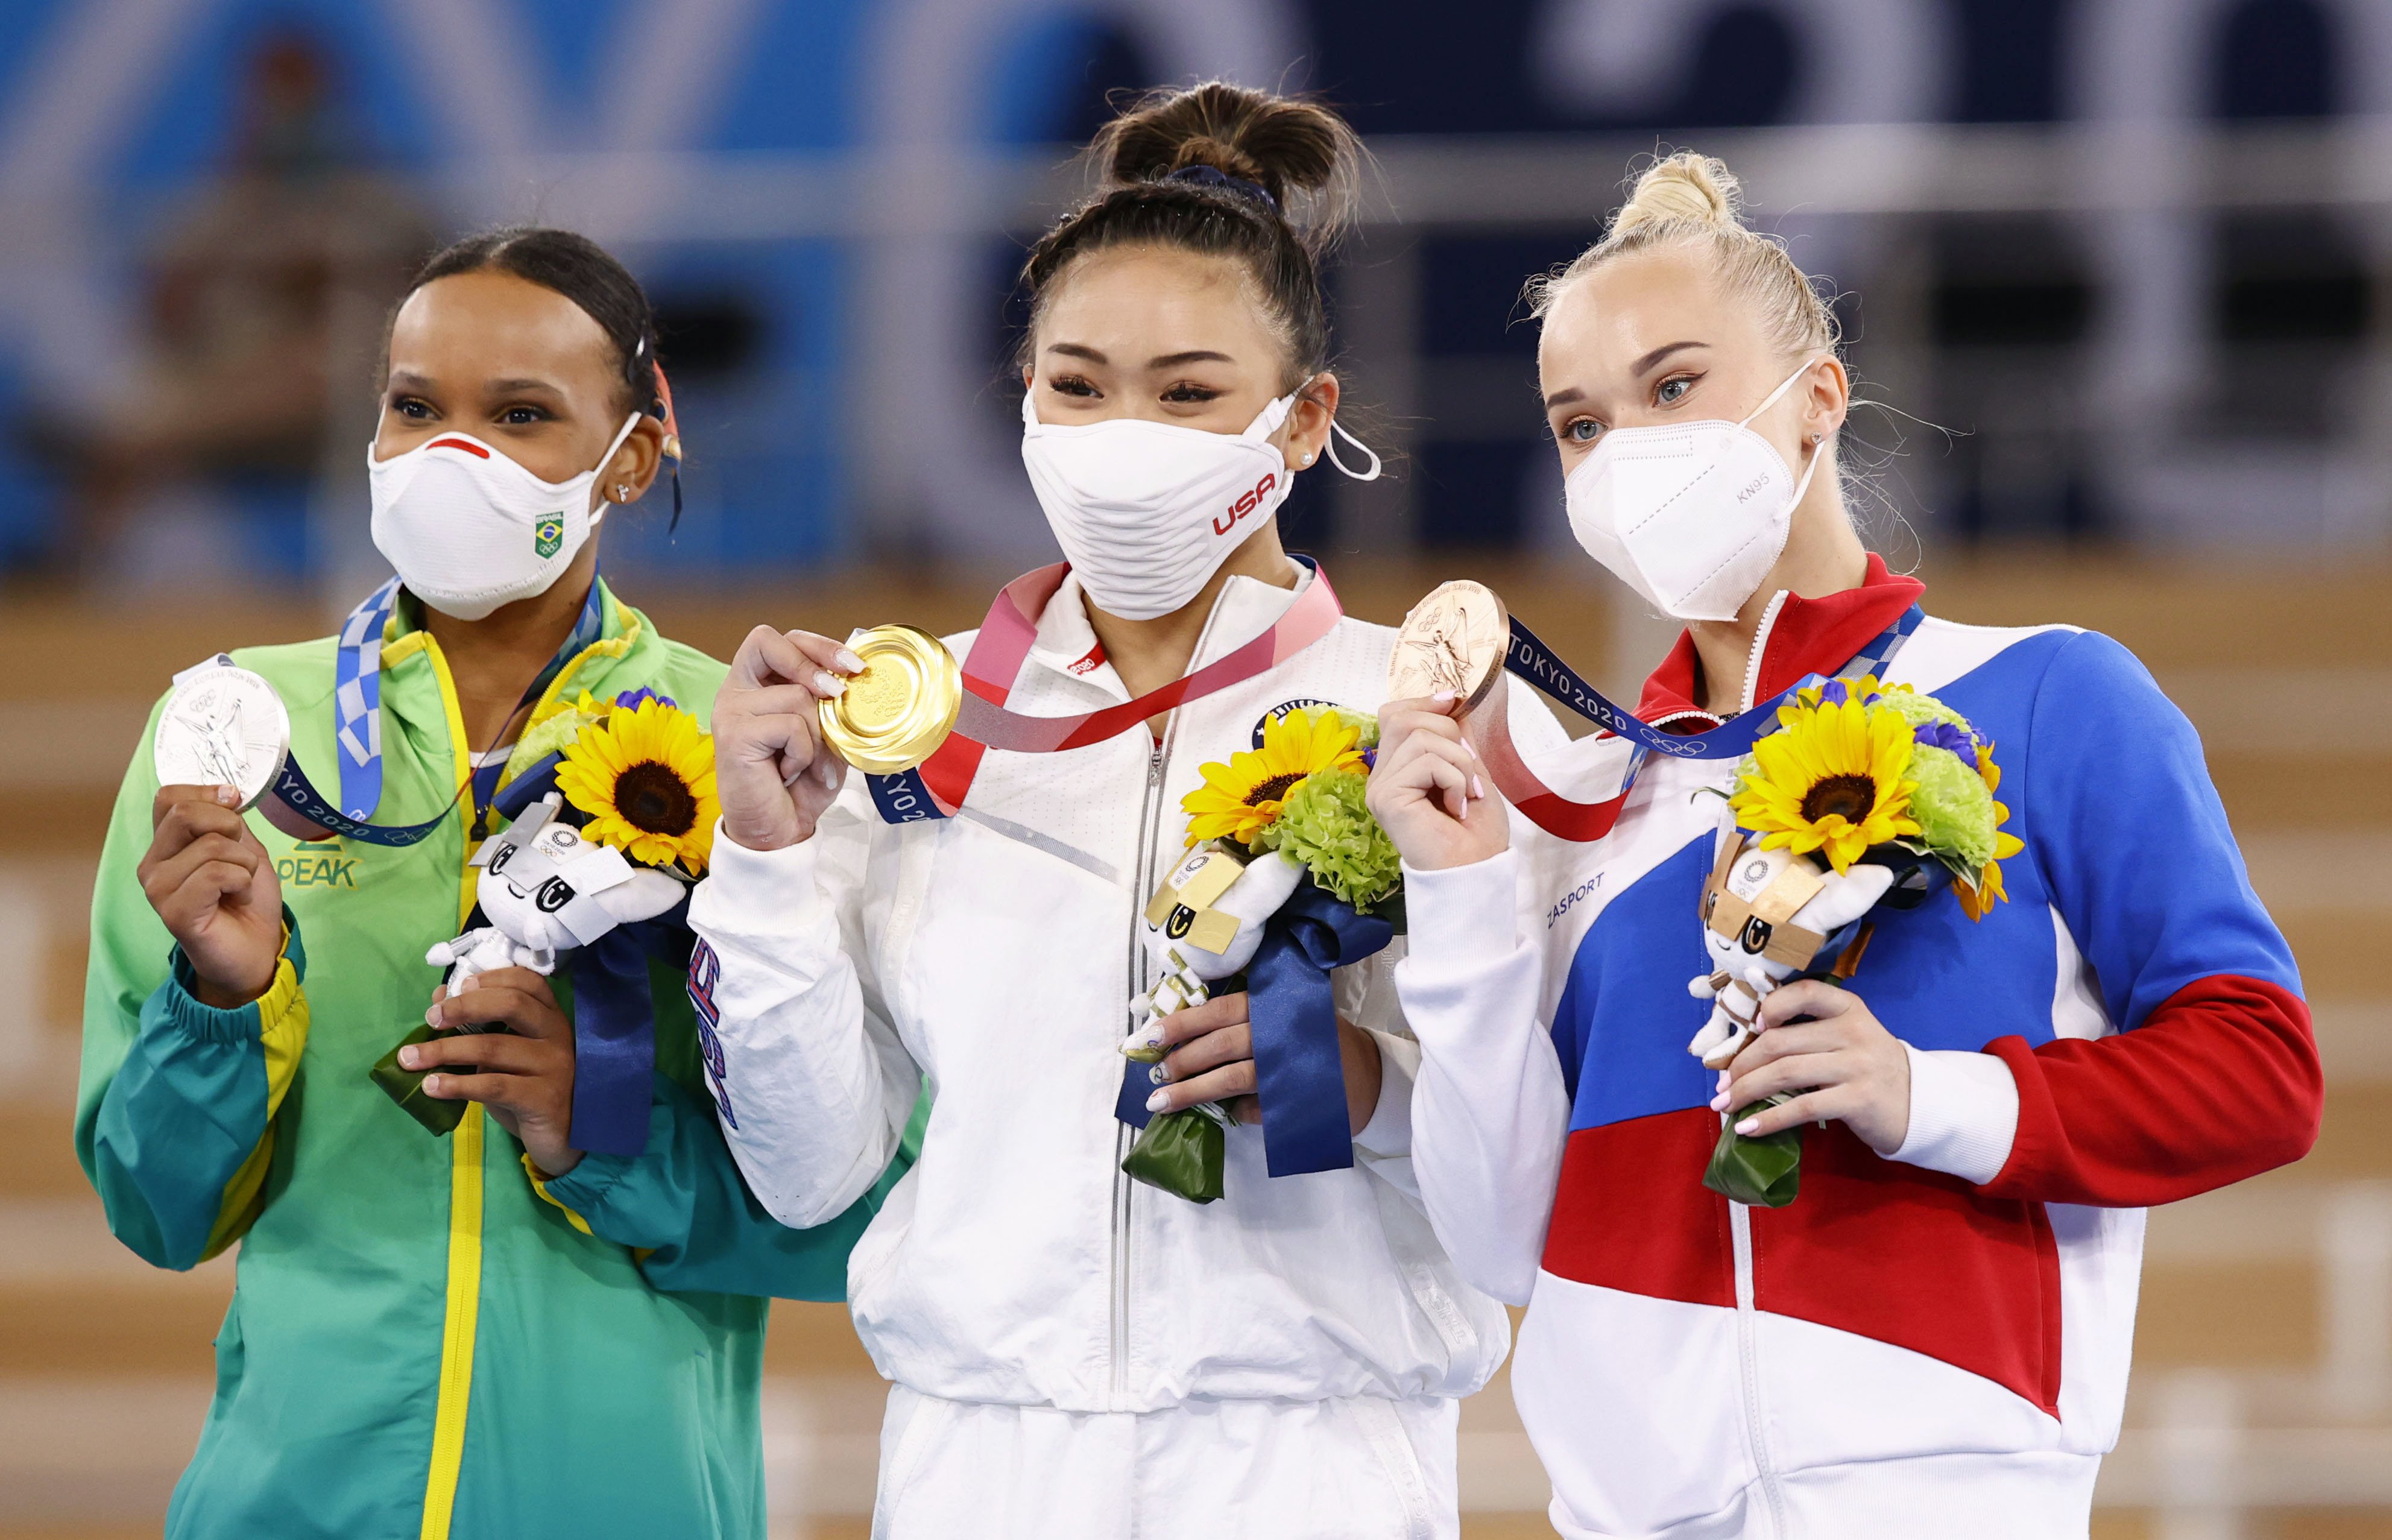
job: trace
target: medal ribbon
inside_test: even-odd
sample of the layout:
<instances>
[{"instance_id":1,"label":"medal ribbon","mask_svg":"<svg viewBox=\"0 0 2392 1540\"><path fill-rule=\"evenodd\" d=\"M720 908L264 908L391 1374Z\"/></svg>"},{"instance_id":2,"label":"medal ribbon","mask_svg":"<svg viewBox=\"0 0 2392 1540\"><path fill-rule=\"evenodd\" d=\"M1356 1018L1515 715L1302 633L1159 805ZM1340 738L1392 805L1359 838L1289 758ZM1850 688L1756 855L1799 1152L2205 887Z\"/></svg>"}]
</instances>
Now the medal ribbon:
<instances>
[{"instance_id":1,"label":"medal ribbon","mask_svg":"<svg viewBox=\"0 0 2392 1540\"><path fill-rule=\"evenodd\" d=\"M1637 750L1618 794L1597 803L1578 803L1551 790L1522 761L1511 739L1501 710L1474 712L1466 732L1495 786L1514 806L1547 833L1580 843L1600 839L1612 829L1649 753L1691 760L1741 759L1774 724L1776 712L1800 684L1704 733L1674 736L1647 724L1597 691L1516 619L1512 620L1504 668L1606 731L1631 741ZM1852 679L1882 672L1925 617L1915 605L1844 665L1835 677Z\"/></svg>"},{"instance_id":2,"label":"medal ribbon","mask_svg":"<svg viewBox=\"0 0 2392 1540\"><path fill-rule=\"evenodd\" d=\"M1324 637L1343 617L1342 607L1318 564L1299 555L1314 578L1273 626L1210 664L1130 701L1083 713L1060 716L1026 715L1005 709L1036 638L1037 621L1070 569L1064 563L1024 573L1006 586L993 604L960 670L964 692L956 726L929 760L916 770L866 777L867 786L885 821L895 824L952 816L963 806L986 750L1048 753L1104 741L1162 712L1255 677Z\"/></svg>"},{"instance_id":3,"label":"medal ribbon","mask_svg":"<svg viewBox=\"0 0 2392 1540\"><path fill-rule=\"evenodd\" d=\"M258 809L271 824L295 840L320 841L336 835L387 847L406 847L421 842L447 821L448 807L429 820L409 825L380 825L368 822L382 795L383 771L380 721L380 670L383 637L400 589L396 576L375 590L345 620L339 633L335 660L335 706L342 801L336 806L315 787L299 765L294 752L287 753ZM604 603L595 575L573 632L530 685L517 710L535 702L568 662L603 637ZM498 794L502 762L475 769L471 779L476 809L491 805Z\"/></svg>"}]
</instances>

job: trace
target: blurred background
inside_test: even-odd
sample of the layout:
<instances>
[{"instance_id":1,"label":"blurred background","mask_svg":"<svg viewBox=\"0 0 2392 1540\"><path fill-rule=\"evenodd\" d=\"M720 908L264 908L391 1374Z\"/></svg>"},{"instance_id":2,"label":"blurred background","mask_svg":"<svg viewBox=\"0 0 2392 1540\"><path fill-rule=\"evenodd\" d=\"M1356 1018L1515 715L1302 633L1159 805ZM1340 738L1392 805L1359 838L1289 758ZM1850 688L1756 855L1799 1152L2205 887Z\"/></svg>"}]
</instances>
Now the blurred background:
<instances>
[{"instance_id":1,"label":"blurred background","mask_svg":"<svg viewBox=\"0 0 2392 1540\"><path fill-rule=\"evenodd\" d=\"M578 227L630 260L656 298L690 458L678 537L653 508L609 520L609 577L675 635L725 652L750 622L970 624L995 582L1051 550L1017 459L1010 281L1029 236L1083 184L1065 163L1120 89L1213 76L1319 91L1348 113L1376 154L1365 222L1332 273L1348 391L1394 474L1369 488L1307 475L1283 516L1359 614L1390 621L1436 580L1479 575L1592 673L1629 688L1666 643L1569 544L1518 286L1591 241L1637 158L1684 146L1723 155L1805 268L1834 280L1866 399L1846 441L1869 537L1956 619L2096 625L2135 646L2199 724L2257 881L2300 952L2331 1078L2325 1141L2299 1168L2152 1217L2127 1435L2104 1472L2097 1535L2194 1540L2392 1536L2392 1015L2381 984L2392 933L2392 0L0 0L0 966L20 1002L0 1026L0 1537L151 1533L199 1427L232 1259L182 1276L150 1272L107 1236L69 1143L90 872L115 779L167 674L222 646L319 635L384 573L367 538L363 464L384 320L410 266L441 238L500 220ZM864 1534L881 1390L836 1306L776 1311L767 1407L777 1533ZM1465 1408L1462 1493L1473 1540L1543 1533L1544 1484L1500 1384Z\"/></svg>"}]
</instances>

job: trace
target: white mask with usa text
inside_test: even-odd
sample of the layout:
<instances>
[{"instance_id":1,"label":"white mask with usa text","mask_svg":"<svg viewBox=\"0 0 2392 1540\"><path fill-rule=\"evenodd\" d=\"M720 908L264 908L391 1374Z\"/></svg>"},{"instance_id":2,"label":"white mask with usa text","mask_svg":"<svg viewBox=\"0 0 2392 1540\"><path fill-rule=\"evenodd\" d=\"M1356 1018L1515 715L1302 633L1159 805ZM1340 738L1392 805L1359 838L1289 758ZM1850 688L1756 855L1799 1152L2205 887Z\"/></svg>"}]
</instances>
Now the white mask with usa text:
<instances>
[{"instance_id":1,"label":"white mask with usa text","mask_svg":"<svg viewBox=\"0 0 2392 1540\"><path fill-rule=\"evenodd\" d=\"M1109 615L1139 621L1167 615L1190 604L1230 554L1276 513L1294 481L1279 448L1270 441L1297 398L1293 392L1269 403L1241 434L1232 435L1128 417L1080 424L1045 424L1037 419L1034 397L1024 397L1022 456L1035 493L1066 558L1092 603Z\"/></svg>"},{"instance_id":2,"label":"white mask with usa text","mask_svg":"<svg viewBox=\"0 0 2392 1540\"><path fill-rule=\"evenodd\" d=\"M378 461L368 447L372 541L410 592L435 610L460 620L478 620L504 605L545 592L563 574L603 517L604 502L592 513L591 491L595 479L640 420L630 413L594 466L563 482L547 483L496 447L465 433L443 433L409 450Z\"/></svg>"},{"instance_id":3,"label":"white mask with usa text","mask_svg":"<svg viewBox=\"0 0 2392 1540\"><path fill-rule=\"evenodd\" d=\"M1573 533L1588 553L1663 614L1684 620L1733 620L1775 564L1788 539L1791 519L1825 451L1820 444L1798 481L1774 446L1747 424L1776 404L1812 366L1806 361L1740 423L1713 420L1608 430L1566 480L1566 502Z\"/></svg>"}]
</instances>

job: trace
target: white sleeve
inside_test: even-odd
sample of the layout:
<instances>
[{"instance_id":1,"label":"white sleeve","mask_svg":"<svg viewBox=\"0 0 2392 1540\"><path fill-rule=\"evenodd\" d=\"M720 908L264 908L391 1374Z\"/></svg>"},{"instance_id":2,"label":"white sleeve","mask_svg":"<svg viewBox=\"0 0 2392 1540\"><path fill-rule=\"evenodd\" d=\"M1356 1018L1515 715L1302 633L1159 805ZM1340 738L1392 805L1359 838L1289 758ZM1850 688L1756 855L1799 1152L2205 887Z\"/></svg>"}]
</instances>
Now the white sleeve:
<instances>
[{"instance_id":1,"label":"white sleeve","mask_svg":"<svg viewBox=\"0 0 2392 1540\"><path fill-rule=\"evenodd\" d=\"M2014 1142L2020 1110L2020 1095L2008 1064L1994 1054L1975 1051L1920 1051L1904 1042L1910 1081L1906 1139L1888 1158L1955 1175L1979 1186L1992 1181L2007 1163Z\"/></svg>"},{"instance_id":2,"label":"white sleeve","mask_svg":"<svg viewBox=\"0 0 2392 1540\"><path fill-rule=\"evenodd\" d=\"M1427 1214L1441 1242L1469 1283L1503 1302L1526 1303L1538 1271L1566 1142L1570 1107L1556 1050L1537 1011L1541 982L1539 954L1521 935L1516 897L1517 855L1509 850L1474 865L1434 872L1404 868L1410 951L1396 971L1406 1018L1422 1050L1411 1109L1412 1167Z\"/></svg>"},{"instance_id":3,"label":"white sleeve","mask_svg":"<svg viewBox=\"0 0 2392 1540\"><path fill-rule=\"evenodd\" d=\"M890 1023L868 969L858 969L865 951L866 866L878 816L842 797L807 842L772 853L746 850L718 829L709 873L692 897L690 925L715 958L723 1133L751 1190L773 1217L794 1228L816 1226L839 1215L877 1181L894 1156L917 1096L921 1077Z\"/></svg>"},{"instance_id":4,"label":"white sleeve","mask_svg":"<svg viewBox=\"0 0 2392 1540\"><path fill-rule=\"evenodd\" d=\"M1404 1019L1395 982L1395 967L1403 955L1407 941L1399 935L1380 954L1332 974L1339 1016L1359 1027L1372 1038L1380 1057L1381 1088L1370 1119L1353 1138L1358 1164L1395 1188L1416 1208L1422 1203L1411 1164L1410 1104L1421 1052Z\"/></svg>"}]
</instances>

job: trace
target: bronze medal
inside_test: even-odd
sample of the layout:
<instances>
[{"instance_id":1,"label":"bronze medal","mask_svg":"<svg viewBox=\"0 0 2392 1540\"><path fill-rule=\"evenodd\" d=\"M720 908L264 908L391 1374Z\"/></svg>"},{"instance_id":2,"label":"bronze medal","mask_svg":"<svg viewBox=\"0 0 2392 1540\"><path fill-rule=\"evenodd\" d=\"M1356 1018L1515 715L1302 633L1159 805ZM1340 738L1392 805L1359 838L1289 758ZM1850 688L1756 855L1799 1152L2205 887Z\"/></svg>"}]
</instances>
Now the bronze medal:
<instances>
[{"instance_id":1,"label":"bronze medal","mask_svg":"<svg viewBox=\"0 0 2392 1540\"><path fill-rule=\"evenodd\" d=\"M1390 699L1420 698L1449 690L1460 698L1463 711L1483 700L1501 673L1509 644L1509 617L1501 599L1482 583L1462 579L1439 586L1413 607L1401 626L1389 662L1387 695Z\"/></svg>"}]
</instances>

